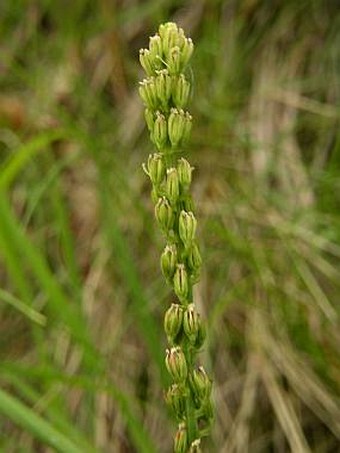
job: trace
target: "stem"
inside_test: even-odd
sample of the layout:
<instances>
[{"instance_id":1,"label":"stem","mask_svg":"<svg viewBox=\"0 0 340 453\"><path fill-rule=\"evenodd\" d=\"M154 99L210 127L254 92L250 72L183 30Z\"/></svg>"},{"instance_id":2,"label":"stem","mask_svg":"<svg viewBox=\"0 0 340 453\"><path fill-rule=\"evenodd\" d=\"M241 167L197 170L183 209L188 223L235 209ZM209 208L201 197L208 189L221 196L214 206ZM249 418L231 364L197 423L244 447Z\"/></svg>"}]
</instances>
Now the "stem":
<instances>
[{"instance_id":1,"label":"stem","mask_svg":"<svg viewBox=\"0 0 340 453\"><path fill-rule=\"evenodd\" d=\"M186 417L188 436L188 441L189 445L196 439L198 438L198 430L197 419L195 414L195 410L192 393L190 387L189 383L187 378L186 382L186 386L188 393L186 401ZM190 345L187 341L184 341L183 348L186 358L188 366L189 372L193 369L193 354Z\"/></svg>"},{"instance_id":2,"label":"stem","mask_svg":"<svg viewBox=\"0 0 340 453\"><path fill-rule=\"evenodd\" d=\"M197 421L195 415L193 404L192 401L191 392L190 390L186 403L186 416L187 426L188 436L188 440L189 446L198 436L198 430Z\"/></svg>"},{"instance_id":3,"label":"stem","mask_svg":"<svg viewBox=\"0 0 340 453\"><path fill-rule=\"evenodd\" d=\"M175 149L173 147L169 147L159 151L164 154L166 168L168 169L173 167L175 163L175 158L177 153Z\"/></svg>"}]
</instances>

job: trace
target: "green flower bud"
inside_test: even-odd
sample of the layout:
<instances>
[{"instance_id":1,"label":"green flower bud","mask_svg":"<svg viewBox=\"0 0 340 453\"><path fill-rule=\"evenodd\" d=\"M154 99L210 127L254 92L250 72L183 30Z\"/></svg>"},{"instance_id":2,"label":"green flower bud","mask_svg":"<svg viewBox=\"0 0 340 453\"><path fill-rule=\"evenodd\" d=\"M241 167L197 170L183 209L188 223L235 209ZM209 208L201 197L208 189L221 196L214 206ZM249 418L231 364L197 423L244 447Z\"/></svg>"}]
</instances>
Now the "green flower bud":
<instances>
[{"instance_id":1,"label":"green flower bud","mask_svg":"<svg viewBox=\"0 0 340 453\"><path fill-rule=\"evenodd\" d=\"M170 344L173 344L182 327L183 315L183 307L178 304L172 304L165 314L164 321L164 329Z\"/></svg>"},{"instance_id":2,"label":"green flower bud","mask_svg":"<svg viewBox=\"0 0 340 453\"><path fill-rule=\"evenodd\" d=\"M151 103L151 101L149 97L149 93L147 87L147 79L145 79L141 82L139 82L139 93L145 105L149 106Z\"/></svg>"},{"instance_id":3,"label":"green flower bud","mask_svg":"<svg viewBox=\"0 0 340 453\"><path fill-rule=\"evenodd\" d=\"M160 66L161 60L163 54L162 45L162 41L159 35L155 35L151 37L150 36L149 42L150 58L153 63L156 67Z\"/></svg>"},{"instance_id":4,"label":"green flower bud","mask_svg":"<svg viewBox=\"0 0 340 453\"><path fill-rule=\"evenodd\" d=\"M158 105L158 100L156 90L155 81L154 77L149 77L151 78L145 79L141 82L139 82L139 93L142 99L146 106L147 107L152 110L156 110Z\"/></svg>"},{"instance_id":5,"label":"green flower bud","mask_svg":"<svg viewBox=\"0 0 340 453\"><path fill-rule=\"evenodd\" d=\"M161 261L161 269L164 276L167 280L171 280L173 277L176 270L177 260L177 249L175 244L171 244L166 246L161 256L160 263Z\"/></svg>"},{"instance_id":6,"label":"green flower bud","mask_svg":"<svg viewBox=\"0 0 340 453\"><path fill-rule=\"evenodd\" d=\"M151 135L153 141L159 150L163 149L165 144L166 144L167 138L167 123L166 119L164 115L158 111L156 113L156 118L154 122L154 126L153 131Z\"/></svg>"},{"instance_id":7,"label":"green flower bud","mask_svg":"<svg viewBox=\"0 0 340 453\"><path fill-rule=\"evenodd\" d=\"M193 211L194 207L194 204L192 198L188 193L187 195L183 201L183 209L188 212Z\"/></svg>"},{"instance_id":8,"label":"green flower bud","mask_svg":"<svg viewBox=\"0 0 340 453\"><path fill-rule=\"evenodd\" d=\"M179 420L183 419L185 413L186 405L186 399L185 394L183 390L183 386L180 386L174 383L168 390L165 396L166 403L170 406L176 416Z\"/></svg>"},{"instance_id":9,"label":"green flower bud","mask_svg":"<svg viewBox=\"0 0 340 453\"><path fill-rule=\"evenodd\" d=\"M197 350L198 350L203 346L206 336L206 330L203 322L201 321L199 325L199 329L197 335L195 345L194 345Z\"/></svg>"},{"instance_id":10,"label":"green flower bud","mask_svg":"<svg viewBox=\"0 0 340 453\"><path fill-rule=\"evenodd\" d=\"M178 160L177 170L179 179L179 182L182 188L186 190L190 186L192 179L192 175L193 167L191 167L189 163L186 159L182 158Z\"/></svg>"},{"instance_id":11,"label":"green flower bud","mask_svg":"<svg viewBox=\"0 0 340 453\"><path fill-rule=\"evenodd\" d=\"M182 382L186 379L188 372L187 365L184 353L180 347L175 347L166 350L166 357L165 361L167 369L169 373L172 377L176 383Z\"/></svg>"},{"instance_id":12,"label":"green flower bud","mask_svg":"<svg viewBox=\"0 0 340 453\"><path fill-rule=\"evenodd\" d=\"M211 399L207 399L204 403L203 405L204 411L204 418L207 420L211 419L214 417L214 413L211 401L209 400Z\"/></svg>"},{"instance_id":13,"label":"green flower bud","mask_svg":"<svg viewBox=\"0 0 340 453\"><path fill-rule=\"evenodd\" d=\"M167 69L162 69L164 70L157 71L157 76L155 80L156 88L157 95L159 99L164 106L167 106L172 92L172 79Z\"/></svg>"},{"instance_id":14,"label":"green flower bud","mask_svg":"<svg viewBox=\"0 0 340 453\"><path fill-rule=\"evenodd\" d=\"M151 181L153 185L158 186L161 184L164 178L165 174L165 167L164 158L162 154L158 153L154 153L154 154L149 155L146 172L150 178Z\"/></svg>"},{"instance_id":15,"label":"green flower bud","mask_svg":"<svg viewBox=\"0 0 340 453\"><path fill-rule=\"evenodd\" d=\"M140 49L139 54L139 59L142 66L147 75L150 76L154 75L155 71L154 70L153 64L153 60L148 49Z\"/></svg>"},{"instance_id":16,"label":"green flower bud","mask_svg":"<svg viewBox=\"0 0 340 453\"><path fill-rule=\"evenodd\" d=\"M192 116L188 113L190 112L186 112L184 118L184 125L182 135L182 144L184 144L188 143L189 140L191 135L192 123Z\"/></svg>"},{"instance_id":17,"label":"green flower bud","mask_svg":"<svg viewBox=\"0 0 340 453\"><path fill-rule=\"evenodd\" d=\"M196 369L190 374L189 379L190 385L194 394L199 401L204 401L209 399L211 394L212 386L212 382L211 380L202 366L201 366Z\"/></svg>"},{"instance_id":18,"label":"green flower bud","mask_svg":"<svg viewBox=\"0 0 340 453\"><path fill-rule=\"evenodd\" d=\"M180 48L181 52L186 43L186 39L184 31L182 28L178 27L177 43L176 41L177 46Z\"/></svg>"},{"instance_id":19,"label":"green flower bud","mask_svg":"<svg viewBox=\"0 0 340 453\"><path fill-rule=\"evenodd\" d=\"M170 75L176 75L180 73L181 67L181 54L180 50L178 46L174 46L169 52L166 61L168 70Z\"/></svg>"},{"instance_id":20,"label":"green flower bud","mask_svg":"<svg viewBox=\"0 0 340 453\"><path fill-rule=\"evenodd\" d=\"M187 212L182 210L179 216L179 225L178 227L179 231L179 235L186 249L188 249L192 244L195 236L197 225L197 221L194 215L191 211Z\"/></svg>"},{"instance_id":21,"label":"green flower bud","mask_svg":"<svg viewBox=\"0 0 340 453\"><path fill-rule=\"evenodd\" d=\"M155 118L154 120L154 114L150 109L146 108L144 112L144 116L147 124L148 129L151 133L153 130Z\"/></svg>"},{"instance_id":22,"label":"green flower bud","mask_svg":"<svg viewBox=\"0 0 340 453\"><path fill-rule=\"evenodd\" d=\"M180 37L178 27L175 23L169 22L165 24L161 24L159 28L159 34L161 38L162 44L162 48L165 56L169 56L168 55L172 48L178 44L179 44L179 39Z\"/></svg>"},{"instance_id":23,"label":"green flower bud","mask_svg":"<svg viewBox=\"0 0 340 453\"><path fill-rule=\"evenodd\" d=\"M190 91L190 83L186 80L184 75L180 74L176 81L176 83L174 83L172 96L173 100L174 103L177 108L184 108L187 104L189 99Z\"/></svg>"},{"instance_id":24,"label":"green flower bud","mask_svg":"<svg viewBox=\"0 0 340 453\"><path fill-rule=\"evenodd\" d=\"M189 304L187 308L184 313L183 320L183 327L184 331L190 342L190 343L194 345L198 334L201 322L199 313L196 310L194 304Z\"/></svg>"},{"instance_id":25,"label":"green flower bud","mask_svg":"<svg viewBox=\"0 0 340 453\"><path fill-rule=\"evenodd\" d=\"M197 244L193 242L188 252L187 261L189 267L191 272L190 275L191 278L193 283L196 283L198 280L202 263L202 259Z\"/></svg>"},{"instance_id":26,"label":"green flower bud","mask_svg":"<svg viewBox=\"0 0 340 453\"><path fill-rule=\"evenodd\" d=\"M174 276L173 285L174 283L174 291L177 296L181 302L185 302L188 295L189 287L187 271L186 270L184 264L178 264Z\"/></svg>"},{"instance_id":27,"label":"green flower bud","mask_svg":"<svg viewBox=\"0 0 340 453\"><path fill-rule=\"evenodd\" d=\"M172 204L175 204L178 198L179 194L179 180L177 170L176 168L171 168L167 170L166 182L166 186L165 186L167 198L169 199Z\"/></svg>"},{"instance_id":28,"label":"green flower bud","mask_svg":"<svg viewBox=\"0 0 340 453\"><path fill-rule=\"evenodd\" d=\"M186 38L184 43L181 49L181 65L183 69L188 63L192 55L194 48L193 42L192 42L191 38Z\"/></svg>"},{"instance_id":29,"label":"green flower bud","mask_svg":"<svg viewBox=\"0 0 340 453\"><path fill-rule=\"evenodd\" d=\"M201 439L195 439L191 444L188 453L202 453L201 444Z\"/></svg>"},{"instance_id":30,"label":"green flower bud","mask_svg":"<svg viewBox=\"0 0 340 453\"><path fill-rule=\"evenodd\" d=\"M155 207L155 215L158 222L161 228L166 232L168 232L172 227L174 220L174 213L171 207L169 201L164 197L160 197Z\"/></svg>"},{"instance_id":31,"label":"green flower bud","mask_svg":"<svg viewBox=\"0 0 340 453\"><path fill-rule=\"evenodd\" d=\"M186 453L188 448L188 439L187 430L185 424L186 423L181 423L179 426L174 439L174 453Z\"/></svg>"},{"instance_id":32,"label":"green flower bud","mask_svg":"<svg viewBox=\"0 0 340 453\"><path fill-rule=\"evenodd\" d=\"M175 108L172 108L168 119L168 133L170 141L173 147L177 147L180 143L183 137L185 131L186 125L186 119L185 114L183 110L179 110Z\"/></svg>"}]
</instances>

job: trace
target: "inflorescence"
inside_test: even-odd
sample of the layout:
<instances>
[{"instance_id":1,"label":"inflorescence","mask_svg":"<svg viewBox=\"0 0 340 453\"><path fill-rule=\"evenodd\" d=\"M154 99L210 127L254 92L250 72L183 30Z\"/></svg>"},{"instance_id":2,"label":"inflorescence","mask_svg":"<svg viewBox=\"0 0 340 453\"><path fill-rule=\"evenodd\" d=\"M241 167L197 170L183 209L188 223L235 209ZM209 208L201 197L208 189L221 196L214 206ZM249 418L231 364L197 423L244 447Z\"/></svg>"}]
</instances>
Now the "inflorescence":
<instances>
[{"instance_id":1,"label":"inflorescence","mask_svg":"<svg viewBox=\"0 0 340 453\"><path fill-rule=\"evenodd\" d=\"M193 169L187 160L179 156L182 149L189 140L192 126L192 116L185 110L191 94L191 85L186 74L186 70L194 48L193 43L175 23L160 24L158 33L150 38L149 49L140 49L140 62L148 77L140 83L139 92L145 106L145 118L151 140L157 149L156 153L150 155L143 167L152 184L152 199L155 205L155 217L166 239L166 245L160 259L161 270L168 284L172 287L177 299L165 313L164 328L169 344L166 354L165 364L173 380L172 384L166 393L166 402L171 408L178 422L178 429L174 439L174 453L201 452L201 438L209 434L212 416L211 397L212 382L203 367L196 365L195 360L204 343L206 335L204 325L193 301L193 286L199 279L202 260L196 240L197 221L194 212L194 205L189 191L192 179Z\"/></svg>"}]
</instances>

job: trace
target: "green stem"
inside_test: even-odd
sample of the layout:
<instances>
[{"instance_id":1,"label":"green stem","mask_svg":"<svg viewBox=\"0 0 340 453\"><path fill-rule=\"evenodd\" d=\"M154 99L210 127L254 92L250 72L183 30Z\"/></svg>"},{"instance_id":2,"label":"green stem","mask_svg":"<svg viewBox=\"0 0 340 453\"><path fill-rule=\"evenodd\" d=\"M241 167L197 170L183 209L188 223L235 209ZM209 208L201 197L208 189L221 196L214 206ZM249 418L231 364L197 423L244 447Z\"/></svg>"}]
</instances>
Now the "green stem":
<instances>
[{"instance_id":1,"label":"green stem","mask_svg":"<svg viewBox=\"0 0 340 453\"><path fill-rule=\"evenodd\" d=\"M160 151L164 156L166 168L169 169L173 167L175 162L175 155L176 155L173 148L171 147L169 148L165 148L165 149Z\"/></svg>"},{"instance_id":2,"label":"green stem","mask_svg":"<svg viewBox=\"0 0 340 453\"><path fill-rule=\"evenodd\" d=\"M188 442L189 446L195 439L197 439L198 430L197 421L195 416L195 412L192 399L191 392L189 392L186 403L186 414L187 424Z\"/></svg>"},{"instance_id":3,"label":"green stem","mask_svg":"<svg viewBox=\"0 0 340 453\"><path fill-rule=\"evenodd\" d=\"M197 419L195 413L195 409L192 394L189 383L187 378L186 385L187 390L186 409L186 418L188 438L188 444L190 445L198 436L198 432ZM185 354L188 366L189 371L191 371L193 366L193 355L189 344L185 340L182 346Z\"/></svg>"}]
</instances>

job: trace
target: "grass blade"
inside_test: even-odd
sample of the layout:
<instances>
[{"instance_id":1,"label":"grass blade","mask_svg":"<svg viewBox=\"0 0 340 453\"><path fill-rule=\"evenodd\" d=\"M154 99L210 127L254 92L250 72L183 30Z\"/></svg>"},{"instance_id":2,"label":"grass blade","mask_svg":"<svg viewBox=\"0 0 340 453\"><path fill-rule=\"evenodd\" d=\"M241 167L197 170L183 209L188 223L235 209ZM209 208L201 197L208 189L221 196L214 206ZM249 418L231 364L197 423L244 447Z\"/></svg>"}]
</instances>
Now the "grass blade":
<instances>
[{"instance_id":1,"label":"grass blade","mask_svg":"<svg viewBox=\"0 0 340 453\"><path fill-rule=\"evenodd\" d=\"M7 303L19 311L32 321L42 326L46 326L46 317L29 306L19 299L18 299L11 294L4 290L0 289L0 299Z\"/></svg>"},{"instance_id":2,"label":"grass blade","mask_svg":"<svg viewBox=\"0 0 340 453\"><path fill-rule=\"evenodd\" d=\"M79 447L51 425L50 423L38 415L31 409L5 391L0 388L0 411L12 421L30 432L43 442L54 448L59 452L72 453L82 453L94 451L94 449L84 450L83 446Z\"/></svg>"},{"instance_id":3,"label":"grass blade","mask_svg":"<svg viewBox=\"0 0 340 453\"><path fill-rule=\"evenodd\" d=\"M7 189L19 173L33 156L44 149L47 146L54 141L58 140L67 136L66 131L57 129L43 133L33 139L29 142L24 144L14 152L13 156L1 170L0 175L0 190Z\"/></svg>"}]
</instances>

